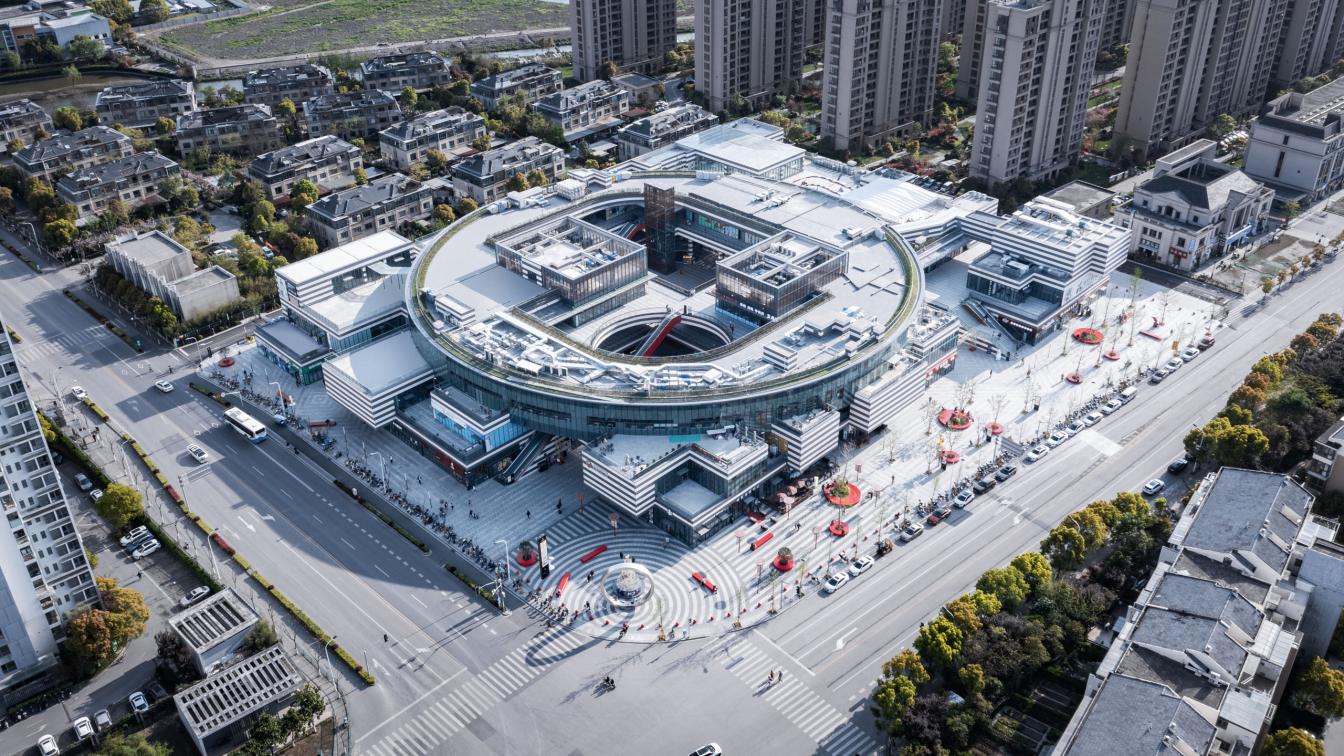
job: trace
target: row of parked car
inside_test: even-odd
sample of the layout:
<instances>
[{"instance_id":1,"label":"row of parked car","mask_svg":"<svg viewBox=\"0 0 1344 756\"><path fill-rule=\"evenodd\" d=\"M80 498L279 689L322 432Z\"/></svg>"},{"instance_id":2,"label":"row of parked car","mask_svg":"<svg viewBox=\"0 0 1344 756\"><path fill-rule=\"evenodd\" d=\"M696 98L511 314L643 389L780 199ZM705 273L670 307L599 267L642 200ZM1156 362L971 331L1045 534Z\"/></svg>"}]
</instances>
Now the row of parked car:
<instances>
[{"instance_id":1,"label":"row of parked car","mask_svg":"<svg viewBox=\"0 0 1344 756\"><path fill-rule=\"evenodd\" d=\"M97 711L92 718L85 715L74 720L72 728L77 744L91 738L97 733L105 733L113 728L114 724L110 711L105 708ZM56 735L44 734L38 739L37 746L40 756L58 756L61 752ZM150 700L143 691L135 691L128 698L128 703L132 712L138 716L149 711ZM167 691L155 680L148 689L157 701L168 696Z\"/></svg>"}]
</instances>

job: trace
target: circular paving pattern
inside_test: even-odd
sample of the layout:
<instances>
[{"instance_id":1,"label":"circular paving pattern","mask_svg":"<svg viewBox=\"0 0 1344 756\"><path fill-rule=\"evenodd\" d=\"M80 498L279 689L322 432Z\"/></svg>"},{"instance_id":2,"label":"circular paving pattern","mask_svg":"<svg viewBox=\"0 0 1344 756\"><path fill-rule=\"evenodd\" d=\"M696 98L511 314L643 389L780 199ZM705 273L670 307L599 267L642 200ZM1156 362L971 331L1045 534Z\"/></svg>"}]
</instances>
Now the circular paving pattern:
<instances>
[{"instance_id":1,"label":"circular paving pattern","mask_svg":"<svg viewBox=\"0 0 1344 756\"><path fill-rule=\"evenodd\" d=\"M1075 329L1072 333L1072 338L1084 344L1091 345L1096 345L1101 343L1104 338L1103 334L1098 330L1093 328L1083 327Z\"/></svg>"},{"instance_id":2,"label":"circular paving pattern","mask_svg":"<svg viewBox=\"0 0 1344 756\"><path fill-rule=\"evenodd\" d=\"M944 409L939 412L937 419L940 425L950 430L957 431L965 430L971 426L973 422L972 416L967 412L963 410Z\"/></svg>"}]
</instances>

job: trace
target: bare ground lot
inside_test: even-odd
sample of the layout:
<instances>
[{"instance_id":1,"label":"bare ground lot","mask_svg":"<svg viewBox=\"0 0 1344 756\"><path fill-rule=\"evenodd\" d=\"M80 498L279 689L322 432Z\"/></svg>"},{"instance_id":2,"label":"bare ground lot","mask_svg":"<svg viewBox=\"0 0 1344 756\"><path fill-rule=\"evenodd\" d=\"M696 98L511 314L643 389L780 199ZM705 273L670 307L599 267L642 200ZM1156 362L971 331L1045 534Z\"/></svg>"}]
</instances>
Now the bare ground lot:
<instances>
[{"instance_id":1,"label":"bare ground lot","mask_svg":"<svg viewBox=\"0 0 1344 756\"><path fill-rule=\"evenodd\" d=\"M308 52L342 49L380 43L395 44L495 32L558 27L568 25L568 4L529 0L271 0L272 9L265 12L189 26L162 34L163 41L207 57L219 59L253 59Z\"/></svg>"}]
</instances>

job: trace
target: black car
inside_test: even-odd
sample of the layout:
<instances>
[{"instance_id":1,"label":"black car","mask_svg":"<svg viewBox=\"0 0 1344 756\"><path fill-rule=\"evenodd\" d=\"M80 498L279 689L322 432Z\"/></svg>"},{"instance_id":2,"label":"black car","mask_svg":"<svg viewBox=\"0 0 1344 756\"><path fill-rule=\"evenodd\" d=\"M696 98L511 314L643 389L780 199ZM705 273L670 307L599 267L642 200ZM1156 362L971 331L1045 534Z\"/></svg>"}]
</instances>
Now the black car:
<instances>
[{"instance_id":1,"label":"black car","mask_svg":"<svg viewBox=\"0 0 1344 756\"><path fill-rule=\"evenodd\" d=\"M1000 482L1004 482L1016 474L1017 470L1016 465L1009 464L1002 467L995 474L994 478Z\"/></svg>"},{"instance_id":2,"label":"black car","mask_svg":"<svg viewBox=\"0 0 1344 756\"><path fill-rule=\"evenodd\" d=\"M987 476L976 481L972 487L972 490L977 494L982 494L992 489L997 485L997 481L992 477Z\"/></svg>"},{"instance_id":3,"label":"black car","mask_svg":"<svg viewBox=\"0 0 1344 756\"><path fill-rule=\"evenodd\" d=\"M1190 463L1189 457L1183 456L1172 461L1167 467L1168 472L1175 474L1183 472L1189 465Z\"/></svg>"}]
</instances>

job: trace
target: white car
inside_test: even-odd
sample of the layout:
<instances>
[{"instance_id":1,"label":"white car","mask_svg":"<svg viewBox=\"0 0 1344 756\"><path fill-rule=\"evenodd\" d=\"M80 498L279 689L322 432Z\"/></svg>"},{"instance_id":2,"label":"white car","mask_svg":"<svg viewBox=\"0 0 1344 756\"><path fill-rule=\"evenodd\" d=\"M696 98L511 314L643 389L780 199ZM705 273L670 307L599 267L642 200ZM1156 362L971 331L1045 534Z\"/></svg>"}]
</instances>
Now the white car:
<instances>
[{"instance_id":1,"label":"white car","mask_svg":"<svg viewBox=\"0 0 1344 756\"><path fill-rule=\"evenodd\" d=\"M193 443L188 445L187 452L198 464L205 464L209 458L208 452L198 445Z\"/></svg>"},{"instance_id":2,"label":"white car","mask_svg":"<svg viewBox=\"0 0 1344 756\"><path fill-rule=\"evenodd\" d=\"M1160 479L1152 479L1145 484L1142 490L1144 495L1154 495L1164 490L1166 483Z\"/></svg>"},{"instance_id":3,"label":"white car","mask_svg":"<svg viewBox=\"0 0 1344 756\"><path fill-rule=\"evenodd\" d=\"M1026 462L1035 462L1047 455L1050 451L1050 447L1045 444L1041 444L1031 449L1026 456Z\"/></svg>"},{"instance_id":4,"label":"white car","mask_svg":"<svg viewBox=\"0 0 1344 756\"><path fill-rule=\"evenodd\" d=\"M1185 362L1179 357L1173 357L1163 366L1171 373L1173 373L1179 369Z\"/></svg>"},{"instance_id":5,"label":"white car","mask_svg":"<svg viewBox=\"0 0 1344 756\"><path fill-rule=\"evenodd\" d=\"M1119 409L1123 406L1123 402L1118 399L1112 399L1105 404L1102 408L1101 411L1103 415L1110 415Z\"/></svg>"},{"instance_id":6,"label":"white car","mask_svg":"<svg viewBox=\"0 0 1344 756\"><path fill-rule=\"evenodd\" d=\"M1100 411L1093 411L1085 415L1082 421L1087 426L1093 426L1102 420L1104 416Z\"/></svg>"},{"instance_id":7,"label":"white car","mask_svg":"<svg viewBox=\"0 0 1344 756\"><path fill-rule=\"evenodd\" d=\"M709 743L693 752L690 756L722 756L723 752L720 746L716 743Z\"/></svg>"},{"instance_id":8,"label":"white car","mask_svg":"<svg viewBox=\"0 0 1344 756\"><path fill-rule=\"evenodd\" d=\"M180 606L184 608L188 607L209 595L210 589L205 586L199 586L186 594L180 602Z\"/></svg>"},{"instance_id":9,"label":"white car","mask_svg":"<svg viewBox=\"0 0 1344 756\"><path fill-rule=\"evenodd\" d=\"M128 696L128 701L133 711L138 714L146 712L150 709L148 701L142 692L137 691Z\"/></svg>"},{"instance_id":10,"label":"white car","mask_svg":"<svg viewBox=\"0 0 1344 756\"><path fill-rule=\"evenodd\" d=\"M1192 347L1181 352L1180 357L1184 362L1188 362L1192 361L1200 355L1200 349Z\"/></svg>"},{"instance_id":11,"label":"white car","mask_svg":"<svg viewBox=\"0 0 1344 756\"><path fill-rule=\"evenodd\" d=\"M47 734L40 737L37 744L37 748L42 756L59 756L60 750L55 739L51 734Z\"/></svg>"},{"instance_id":12,"label":"white car","mask_svg":"<svg viewBox=\"0 0 1344 756\"><path fill-rule=\"evenodd\" d=\"M1164 368L1159 368L1152 371L1149 376L1149 382L1153 384L1161 383L1171 372Z\"/></svg>"},{"instance_id":13,"label":"white car","mask_svg":"<svg viewBox=\"0 0 1344 756\"><path fill-rule=\"evenodd\" d=\"M74 398L81 401L85 400L88 396L87 392L80 386L76 385L71 387L71 393Z\"/></svg>"},{"instance_id":14,"label":"white car","mask_svg":"<svg viewBox=\"0 0 1344 756\"><path fill-rule=\"evenodd\" d=\"M131 552L131 556L134 560L138 560L150 555L161 548L161 543L156 539L152 538L139 546Z\"/></svg>"},{"instance_id":15,"label":"white car","mask_svg":"<svg viewBox=\"0 0 1344 756\"><path fill-rule=\"evenodd\" d=\"M89 494L91 501L96 504L104 495L104 491L101 489L95 489L91 491L90 490Z\"/></svg>"},{"instance_id":16,"label":"white car","mask_svg":"<svg viewBox=\"0 0 1344 756\"><path fill-rule=\"evenodd\" d=\"M74 481L76 485L81 491L88 492L92 491L95 488L93 482L83 473L77 473L74 477Z\"/></svg>"},{"instance_id":17,"label":"white car","mask_svg":"<svg viewBox=\"0 0 1344 756\"><path fill-rule=\"evenodd\" d=\"M904 542L908 542L912 541L924 532L924 528L922 524L918 523L911 523L904 528L900 534L900 539Z\"/></svg>"},{"instance_id":18,"label":"white car","mask_svg":"<svg viewBox=\"0 0 1344 756\"><path fill-rule=\"evenodd\" d=\"M1070 436L1069 434L1059 429L1050 435L1045 444L1047 447L1052 449L1057 447L1064 443Z\"/></svg>"},{"instance_id":19,"label":"white car","mask_svg":"<svg viewBox=\"0 0 1344 756\"><path fill-rule=\"evenodd\" d=\"M128 547L140 540L149 532L145 526L141 525L134 528L121 538L119 542L122 547Z\"/></svg>"},{"instance_id":20,"label":"white car","mask_svg":"<svg viewBox=\"0 0 1344 756\"><path fill-rule=\"evenodd\" d=\"M162 380L155 382L154 387L162 393L169 393L173 392L175 388L174 384L165 380Z\"/></svg>"},{"instance_id":21,"label":"white car","mask_svg":"<svg viewBox=\"0 0 1344 756\"><path fill-rule=\"evenodd\" d=\"M100 732L104 732L108 730L114 725L109 710L105 708L96 712L93 718L95 725Z\"/></svg>"},{"instance_id":22,"label":"white car","mask_svg":"<svg viewBox=\"0 0 1344 756\"><path fill-rule=\"evenodd\" d=\"M849 567L849 573L854 577L858 577L870 569L874 563L874 558L871 556L864 556L852 562Z\"/></svg>"},{"instance_id":23,"label":"white car","mask_svg":"<svg viewBox=\"0 0 1344 756\"><path fill-rule=\"evenodd\" d=\"M1081 420L1076 420L1071 423L1065 428L1065 432L1071 437L1076 435L1082 431L1088 426Z\"/></svg>"},{"instance_id":24,"label":"white car","mask_svg":"<svg viewBox=\"0 0 1344 756\"><path fill-rule=\"evenodd\" d=\"M953 500L953 506L957 508L963 508L971 502L975 498L976 494L971 490L964 490L956 495Z\"/></svg>"},{"instance_id":25,"label":"white car","mask_svg":"<svg viewBox=\"0 0 1344 756\"><path fill-rule=\"evenodd\" d=\"M73 727L76 738L80 740L91 737L95 731L92 723L89 717L80 717L73 722Z\"/></svg>"},{"instance_id":26,"label":"white car","mask_svg":"<svg viewBox=\"0 0 1344 756\"><path fill-rule=\"evenodd\" d=\"M825 593L833 593L841 588L848 582L850 578L848 572L838 572L829 576L824 585L823 589Z\"/></svg>"}]
</instances>

